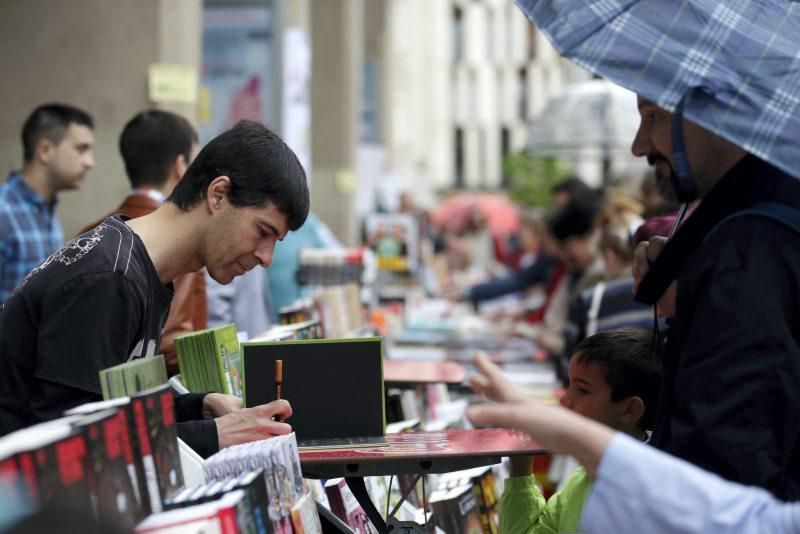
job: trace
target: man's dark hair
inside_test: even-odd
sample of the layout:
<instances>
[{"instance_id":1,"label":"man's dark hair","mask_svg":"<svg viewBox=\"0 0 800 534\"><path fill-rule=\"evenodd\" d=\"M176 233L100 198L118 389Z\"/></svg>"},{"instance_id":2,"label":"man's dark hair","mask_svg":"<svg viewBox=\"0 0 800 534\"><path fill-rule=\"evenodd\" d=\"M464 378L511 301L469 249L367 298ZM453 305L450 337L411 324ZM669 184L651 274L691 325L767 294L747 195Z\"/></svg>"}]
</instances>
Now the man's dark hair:
<instances>
[{"instance_id":1,"label":"man's dark hair","mask_svg":"<svg viewBox=\"0 0 800 534\"><path fill-rule=\"evenodd\" d=\"M185 212L203 198L210 183L218 176L229 176L231 183L228 199L235 207L257 207L271 203L287 217L289 229L294 231L303 224L308 214L310 202L305 172L293 151L287 146L281 138L259 123L252 121L241 121L232 128L213 139L202 149L168 199Z\"/></svg>"},{"instance_id":2,"label":"man's dark hair","mask_svg":"<svg viewBox=\"0 0 800 534\"><path fill-rule=\"evenodd\" d=\"M597 201L598 197L598 191L590 187L581 179L575 176L571 176L552 186L551 193L554 195L558 193L563 193L567 195L570 201L577 200Z\"/></svg>"},{"instance_id":3,"label":"man's dark hair","mask_svg":"<svg viewBox=\"0 0 800 534\"><path fill-rule=\"evenodd\" d=\"M87 113L77 108L62 104L47 104L38 107L31 113L24 123L21 134L23 149L23 159L25 163L31 162L34 156L36 146L40 140L47 139L57 145L62 141L70 124L75 123L93 129L94 125L91 116Z\"/></svg>"},{"instance_id":4,"label":"man's dark hair","mask_svg":"<svg viewBox=\"0 0 800 534\"><path fill-rule=\"evenodd\" d=\"M617 401L634 396L640 397L644 404L644 413L638 424L642 430L651 429L654 422L661 380L662 368L659 356L653 353L651 344L653 333L649 330L637 328L620 328L598 333L584 339L575 349L573 353L580 364L598 363L605 366L605 378L611 389L611 401Z\"/></svg>"},{"instance_id":5,"label":"man's dark hair","mask_svg":"<svg viewBox=\"0 0 800 534\"><path fill-rule=\"evenodd\" d=\"M119 138L119 149L125 165L127 175L134 188L147 186L162 187L169 177L169 172L177 157L183 155L189 165L192 147L199 140L196 131L186 119L173 113L157 110L149 110L137 114L125 126Z\"/></svg>"},{"instance_id":6,"label":"man's dark hair","mask_svg":"<svg viewBox=\"0 0 800 534\"><path fill-rule=\"evenodd\" d=\"M594 229L599 209L598 203L588 200L573 200L566 205L557 209L548 216L547 221L547 227L552 236L562 243L571 237L578 237L585 236Z\"/></svg>"}]
</instances>

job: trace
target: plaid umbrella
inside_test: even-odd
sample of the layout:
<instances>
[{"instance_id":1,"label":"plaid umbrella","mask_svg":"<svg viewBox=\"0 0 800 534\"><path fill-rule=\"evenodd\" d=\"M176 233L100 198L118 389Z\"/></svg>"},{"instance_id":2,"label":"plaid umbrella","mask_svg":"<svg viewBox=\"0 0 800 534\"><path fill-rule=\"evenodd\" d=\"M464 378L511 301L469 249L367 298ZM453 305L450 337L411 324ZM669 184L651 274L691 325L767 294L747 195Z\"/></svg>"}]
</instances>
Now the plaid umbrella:
<instances>
[{"instance_id":1,"label":"plaid umbrella","mask_svg":"<svg viewBox=\"0 0 800 534\"><path fill-rule=\"evenodd\" d=\"M574 0L517 0L518 5L562 54L585 68L635 92L665 109L675 111L683 105L684 116L794 176L800 176L800 3L786 0Z\"/></svg>"}]
</instances>

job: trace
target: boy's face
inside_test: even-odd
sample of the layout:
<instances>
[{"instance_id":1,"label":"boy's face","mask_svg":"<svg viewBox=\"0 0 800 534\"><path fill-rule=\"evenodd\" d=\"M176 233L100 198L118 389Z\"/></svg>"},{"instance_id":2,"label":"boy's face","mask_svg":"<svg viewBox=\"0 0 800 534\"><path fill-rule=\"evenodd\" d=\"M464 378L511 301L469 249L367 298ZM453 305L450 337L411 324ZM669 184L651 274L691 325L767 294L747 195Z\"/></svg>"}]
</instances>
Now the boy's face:
<instances>
[{"instance_id":1,"label":"boy's face","mask_svg":"<svg viewBox=\"0 0 800 534\"><path fill-rule=\"evenodd\" d=\"M606 381L606 366L601 363L586 363L579 362L576 354L571 359L569 367L569 386L559 402L566 408L617 430L623 430L620 417L623 409L624 398L615 402L611 400L612 392L610 385Z\"/></svg>"}]
</instances>

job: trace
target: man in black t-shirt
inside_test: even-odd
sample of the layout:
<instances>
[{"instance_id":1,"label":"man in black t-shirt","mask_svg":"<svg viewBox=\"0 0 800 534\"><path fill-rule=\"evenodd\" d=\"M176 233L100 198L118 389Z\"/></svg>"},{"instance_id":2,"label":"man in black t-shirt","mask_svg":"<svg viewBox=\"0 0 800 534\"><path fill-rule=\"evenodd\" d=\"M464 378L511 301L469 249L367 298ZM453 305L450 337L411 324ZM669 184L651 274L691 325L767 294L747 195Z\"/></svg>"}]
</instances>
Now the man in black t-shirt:
<instances>
[{"instance_id":1,"label":"man in black t-shirt","mask_svg":"<svg viewBox=\"0 0 800 534\"><path fill-rule=\"evenodd\" d=\"M260 264L265 267L270 265L276 241L303 225L309 209L309 194L304 171L293 152L274 134L258 123L245 120L213 140L200 152L166 202L152 214L128 221L116 216L105 220L100 226L70 241L34 270L17 287L0 312L0 435L60 415L68 408L100 398L99 370L132 359L154 355L159 345L162 329L172 298L172 280L182 274L205 268L213 279L224 284ZM243 410L235 397L217 394L199 395L179 396L176 405L180 436L205 456L222 447L291 431L289 425L271 421L275 414L287 418L292 412L285 400Z\"/></svg>"}]
</instances>

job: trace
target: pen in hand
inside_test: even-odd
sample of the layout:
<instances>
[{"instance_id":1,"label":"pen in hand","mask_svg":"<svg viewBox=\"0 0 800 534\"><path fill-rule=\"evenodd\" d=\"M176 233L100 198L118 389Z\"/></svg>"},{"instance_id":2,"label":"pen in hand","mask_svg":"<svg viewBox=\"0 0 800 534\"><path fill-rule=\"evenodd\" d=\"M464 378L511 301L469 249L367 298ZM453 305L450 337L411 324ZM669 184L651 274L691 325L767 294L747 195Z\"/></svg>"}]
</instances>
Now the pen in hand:
<instances>
[{"instance_id":1,"label":"pen in hand","mask_svg":"<svg viewBox=\"0 0 800 534\"><path fill-rule=\"evenodd\" d=\"M275 400L281 400L282 387L283 367L283 361L279 359L275 361ZM281 416L276 416L273 418L279 422L283 422Z\"/></svg>"}]
</instances>

